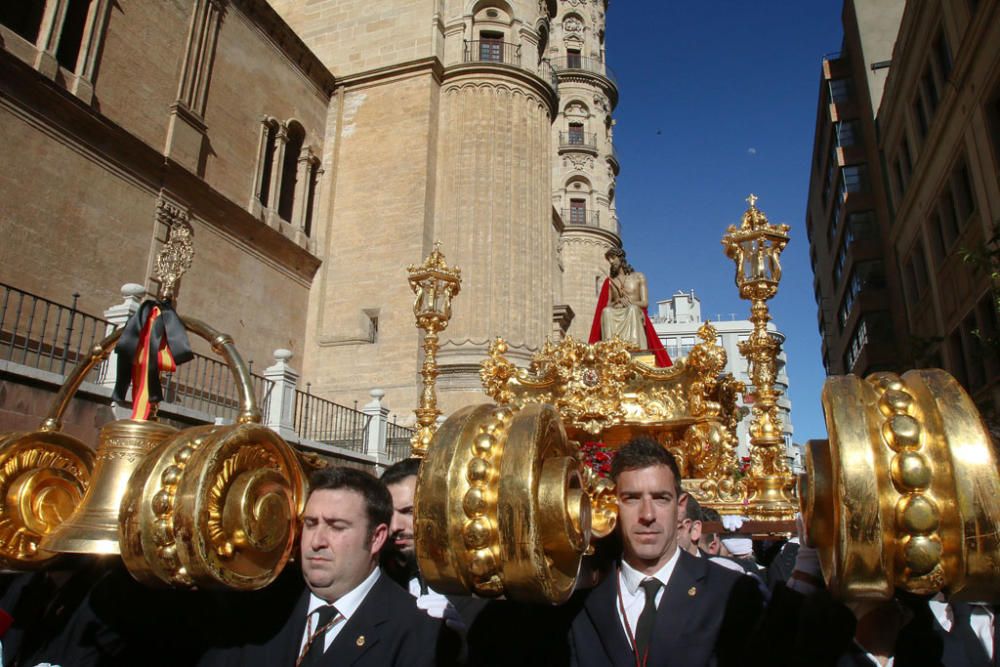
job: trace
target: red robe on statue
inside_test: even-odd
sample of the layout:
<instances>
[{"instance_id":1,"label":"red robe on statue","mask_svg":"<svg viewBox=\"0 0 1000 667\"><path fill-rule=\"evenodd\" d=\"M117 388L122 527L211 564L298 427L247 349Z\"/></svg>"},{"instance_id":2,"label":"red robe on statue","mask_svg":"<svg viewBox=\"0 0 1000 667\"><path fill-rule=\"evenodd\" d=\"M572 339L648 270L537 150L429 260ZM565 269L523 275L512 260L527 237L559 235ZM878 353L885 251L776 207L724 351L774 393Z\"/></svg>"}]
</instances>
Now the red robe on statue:
<instances>
[{"instance_id":1,"label":"red robe on statue","mask_svg":"<svg viewBox=\"0 0 1000 667\"><path fill-rule=\"evenodd\" d=\"M654 355L656 367L670 367L672 363L656 332L645 308L643 308L644 326L649 351ZM610 290L610 279L606 278L601 289L593 321L589 340L589 344L593 344L601 340L601 315L604 308L608 305Z\"/></svg>"}]
</instances>

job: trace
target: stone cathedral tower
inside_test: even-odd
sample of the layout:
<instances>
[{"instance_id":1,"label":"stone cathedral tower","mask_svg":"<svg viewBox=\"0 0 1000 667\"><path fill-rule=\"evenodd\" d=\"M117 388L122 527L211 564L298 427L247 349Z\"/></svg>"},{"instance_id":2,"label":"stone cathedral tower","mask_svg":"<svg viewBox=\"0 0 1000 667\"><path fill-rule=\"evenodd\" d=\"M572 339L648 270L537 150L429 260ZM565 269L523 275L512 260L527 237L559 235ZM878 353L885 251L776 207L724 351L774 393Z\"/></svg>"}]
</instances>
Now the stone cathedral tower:
<instances>
[{"instance_id":1,"label":"stone cathedral tower","mask_svg":"<svg viewBox=\"0 0 1000 667\"><path fill-rule=\"evenodd\" d=\"M586 340L589 334L600 286L607 273L606 250L621 245L619 224L615 208L615 180L620 168L613 144L613 111L618 100L617 83L605 60L605 0L562 0L554 17L548 55L559 77L559 111L553 124L553 205L560 213L562 228L558 245L563 277L563 299L573 308L575 315L568 330L575 338Z\"/></svg>"},{"instance_id":2,"label":"stone cathedral tower","mask_svg":"<svg viewBox=\"0 0 1000 667\"><path fill-rule=\"evenodd\" d=\"M493 336L502 336L510 343L510 356L527 361L548 335L565 333L570 313L575 313L574 330L588 327L596 299L594 280L604 269L604 249L619 243L613 205L615 161L611 147L610 113L618 95L603 62L604 0L379 0L270 0L271 4L336 79L323 141L314 228L315 254L324 261L311 287L303 370L314 391L343 402L363 394L366 388L381 387L394 411L416 405L420 352L405 275L405 265L421 261L438 239L449 263L462 267L464 281L451 324L441 337L439 399L445 411L482 398L477 369Z\"/></svg>"}]
</instances>

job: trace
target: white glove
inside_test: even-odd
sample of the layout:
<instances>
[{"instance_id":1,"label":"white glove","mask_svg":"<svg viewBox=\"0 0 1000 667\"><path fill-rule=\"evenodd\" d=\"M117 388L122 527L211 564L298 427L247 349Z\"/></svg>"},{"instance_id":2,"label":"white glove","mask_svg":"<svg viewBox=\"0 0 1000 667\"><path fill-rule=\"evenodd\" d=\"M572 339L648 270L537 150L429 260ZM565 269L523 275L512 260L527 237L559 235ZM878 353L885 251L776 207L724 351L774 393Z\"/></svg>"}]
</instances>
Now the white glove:
<instances>
[{"instance_id":1,"label":"white glove","mask_svg":"<svg viewBox=\"0 0 1000 667\"><path fill-rule=\"evenodd\" d=\"M722 515L720 518L725 530L729 532L738 532L745 520L745 517L734 515Z\"/></svg>"},{"instance_id":2,"label":"white glove","mask_svg":"<svg viewBox=\"0 0 1000 667\"><path fill-rule=\"evenodd\" d=\"M432 592L417 598L416 602L418 608L425 611L430 617L434 618L443 619L448 627L458 632L466 632L466 625L455 608L445 596L437 593Z\"/></svg>"}]
</instances>

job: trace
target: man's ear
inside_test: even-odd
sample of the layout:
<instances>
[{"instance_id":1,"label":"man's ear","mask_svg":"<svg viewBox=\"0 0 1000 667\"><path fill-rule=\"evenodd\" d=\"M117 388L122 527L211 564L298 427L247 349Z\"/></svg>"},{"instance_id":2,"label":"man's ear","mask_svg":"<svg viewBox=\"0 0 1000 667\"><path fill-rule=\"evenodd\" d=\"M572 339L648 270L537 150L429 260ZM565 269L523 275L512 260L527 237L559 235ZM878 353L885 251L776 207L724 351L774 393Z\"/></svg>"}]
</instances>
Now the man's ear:
<instances>
[{"instance_id":1,"label":"man's ear","mask_svg":"<svg viewBox=\"0 0 1000 667\"><path fill-rule=\"evenodd\" d=\"M698 542L702 534L702 522L699 520L692 521L690 536L692 542Z\"/></svg>"},{"instance_id":2,"label":"man's ear","mask_svg":"<svg viewBox=\"0 0 1000 667\"><path fill-rule=\"evenodd\" d=\"M370 547L370 551L372 555L378 554L386 543L388 536L388 525L384 523L381 523L372 531L372 535Z\"/></svg>"}]
</instances>

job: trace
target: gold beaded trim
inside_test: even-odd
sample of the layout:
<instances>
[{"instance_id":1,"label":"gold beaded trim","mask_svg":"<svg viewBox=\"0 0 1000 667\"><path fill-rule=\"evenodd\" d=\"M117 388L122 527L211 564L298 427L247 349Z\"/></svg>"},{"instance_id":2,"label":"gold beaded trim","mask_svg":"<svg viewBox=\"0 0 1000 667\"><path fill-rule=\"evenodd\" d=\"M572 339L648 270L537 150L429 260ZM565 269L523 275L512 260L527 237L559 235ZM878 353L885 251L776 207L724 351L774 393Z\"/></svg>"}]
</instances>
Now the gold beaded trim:
<instances>
[{"instance_id":1,"label":"gold beaded trim","mask_svg":"<svg viewBox=\"0 0 1000 667\"><path fill-rule=\"evenodd\" d=\"M933 471L929 461L922 451L920 422L912 415L914 400L897 374L883 373L868 378L879 395L878 407L885 419L881 427L882 439L895 453L890 463L890 477L896 490L900 495L895 508L895 523L898 536L897 560L903 564L902 582L908 591L919 593L938 591L943 583L943 572L941 564L942 544L938 530L940 523L940 512L933 498L927 494L932 481Z\"/></svg>"},{"instance_id":2,"label":"gold beaded trim","mask_svg":"<svg viewBox=\"0 0 1000 667\"><path fill-rule=\"evenodd\" d=\"M151 504L153 512L157 518L153 525L152 540L157 547L157 555L160 562L167 571L173 584L190 586L194 583L185 567L181 565L178 556L173 526L174 514L174 499L177 486L183 475L185 467L197 448L203 444L203 438L199 437L179 449L174 455L174 463L163 470L160 476L161 487L152 497Z\"/></svg>"},{"instance_id":3,"label":"gold beaded trim","mask_svg":"<svg viewBox=\"0 0 1000 667\"><path fill-rule=\"evenodd\" d=\"M472 443L473 457L466 466L466 477L470 487L463 497L463 511L467 519L462 528L463 541L470 554L469 569L473 576L473 585L477 593L490 596L503 594L503 584L499 569L499 535L497 527L497 493L496 488L500 462L513 414L509 407L500 407L481 425Z\"/></svg>"}]
</instances>

